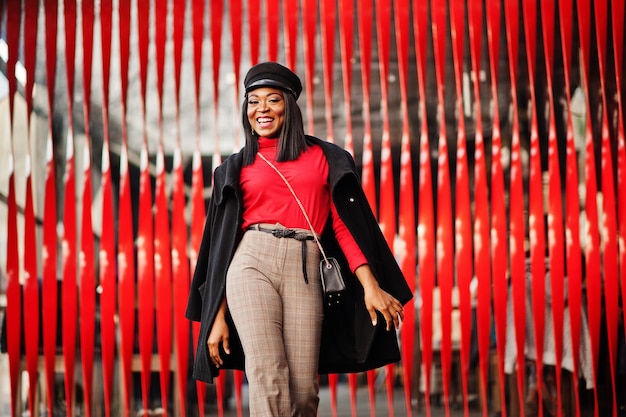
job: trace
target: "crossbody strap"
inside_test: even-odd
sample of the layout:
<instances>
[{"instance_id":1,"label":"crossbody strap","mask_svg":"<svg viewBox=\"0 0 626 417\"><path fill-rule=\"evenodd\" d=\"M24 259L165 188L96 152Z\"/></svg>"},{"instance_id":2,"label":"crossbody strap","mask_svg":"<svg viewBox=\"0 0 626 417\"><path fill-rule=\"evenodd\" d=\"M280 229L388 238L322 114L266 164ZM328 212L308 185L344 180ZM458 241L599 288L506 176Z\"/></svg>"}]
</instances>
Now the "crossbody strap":
<instances>
[{"instance_id":1,"label":"crossbody strap","mask_svg":"<svg viewBox=\"0 0 626 417\"><path fill-rule=\"evenodd\" d=\"M257 152L260 158L264 160L281 178L285 183L296 201L302 212L310 228L314 238L327 265L328 264L328 260L315 231L302 203L296 194L288 180L285 177L278 169L278 168L259 152Z\"/></svg>"}]
</instances>

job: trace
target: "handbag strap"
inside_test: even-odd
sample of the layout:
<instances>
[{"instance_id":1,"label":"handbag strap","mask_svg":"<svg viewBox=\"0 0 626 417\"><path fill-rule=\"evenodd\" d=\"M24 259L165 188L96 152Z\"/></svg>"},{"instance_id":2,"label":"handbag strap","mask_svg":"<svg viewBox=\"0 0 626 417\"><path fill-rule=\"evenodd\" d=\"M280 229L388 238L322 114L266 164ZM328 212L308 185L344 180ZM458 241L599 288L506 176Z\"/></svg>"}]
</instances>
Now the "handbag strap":
<instances>
[{"instance_id":1,"label":"handbag strap","mask_svg":"<svg viewBox=\"0 0 626 417\"><path fill-rule=\"evenodd\" d=\"M303 205L300 200L297 196L290 183L274 164L269 161L266 157L259 152L257 152L260 158L266 162L281 178L285 183L296 201L302 212L308 224L313 235L314 239L318 246L326 264L329 265L328 260L315 231L309 218L305 210Z\"/></svg>"}]
</instances>

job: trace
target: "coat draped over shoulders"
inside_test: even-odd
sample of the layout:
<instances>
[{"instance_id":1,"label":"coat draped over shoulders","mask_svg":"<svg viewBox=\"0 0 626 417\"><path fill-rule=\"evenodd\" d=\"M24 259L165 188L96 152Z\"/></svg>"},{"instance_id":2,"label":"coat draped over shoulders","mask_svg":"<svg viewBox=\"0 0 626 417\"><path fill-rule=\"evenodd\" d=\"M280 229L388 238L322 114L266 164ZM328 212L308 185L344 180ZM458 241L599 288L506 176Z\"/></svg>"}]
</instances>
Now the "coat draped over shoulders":
<instances>
[{"instance_id":1,"label":"coat draped over shoulders","mask_svg":"<svg viewBox=\"0 0 626 417\"><path fill-rule=\"evenodd\" d=\"M226 274L238 244L242 237L242 197L239 182L239 176L242 166L242 151L226 159L214 172L214 186L206 217L205 227L191 286L186 315L189 319L201 322L193 373L195 379L211 382L220 372L210 361L206 342L225 290ZM395 331L385 331L384 319L379 320L379 326L373 327L364 303L363 289L358 280L350 271L348 264L336 240L329 220L324 230L321 240L327 255L335 257L339 260L348 289L348 295L341 307L325 308L321 343L319 373L336 373L359 372L380 367L401 360ZM380 229L361 187L355 164L350 154L338 146L311 136L306 136L309 144L321 146L329 164L329 180L332 198L338 213L360 247L381 287L405 305L412 297L412 293ZM225 369L244 369L244 356L235 327L227 314L227 319L230 330L230 355L222 355Z\"/></svg>"}]
</instances>

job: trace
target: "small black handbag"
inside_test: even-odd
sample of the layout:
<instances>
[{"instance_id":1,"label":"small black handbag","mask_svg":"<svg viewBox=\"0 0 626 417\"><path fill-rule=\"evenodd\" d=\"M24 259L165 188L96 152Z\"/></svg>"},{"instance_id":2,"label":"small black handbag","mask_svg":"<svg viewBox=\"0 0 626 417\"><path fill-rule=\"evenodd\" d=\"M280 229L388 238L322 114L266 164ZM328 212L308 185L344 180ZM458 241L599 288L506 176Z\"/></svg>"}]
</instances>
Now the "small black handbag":
<instances>
[{"instance_id":1,"label":"small black handbag","mask_svg":"<svg viewBox=\"0 0 626 417\"><path fill-rule=\"evenodd\" d=\"M341 273L341 269L337 260L332 257L327 257L316 234L309 218L299 198L298 198L290 184L281 172L268 160L258 151L259 157L265 161L269 166L273 168L286 184L299 206L311 230L313 237L319 248L322 258L320 261L320 275L324 296L325 304L330 307L339 305L343 299L346 289L346 285Z\"/></svg>"}]
</instances>

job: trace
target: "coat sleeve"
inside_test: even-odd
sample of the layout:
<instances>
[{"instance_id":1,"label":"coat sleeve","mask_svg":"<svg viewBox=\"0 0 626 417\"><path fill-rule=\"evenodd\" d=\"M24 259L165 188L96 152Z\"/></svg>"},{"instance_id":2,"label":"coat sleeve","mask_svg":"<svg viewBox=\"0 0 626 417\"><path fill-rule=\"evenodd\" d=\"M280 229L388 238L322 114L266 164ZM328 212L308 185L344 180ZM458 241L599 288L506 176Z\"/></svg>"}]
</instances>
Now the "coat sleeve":
<instances>
[{"instance_id":1,"label":"coat sleeve","mask_svg":"<svg viewBox=\"0 0 626 417\"><path fill-rule=\"evenodd\" d=\"M207 278L208 262L210 247L210 236L211 222L214 216L215 210L214 199L212 196L205 222L204 229L195 269L191 284L186 313L187 318L194 321L201 321L202 303L202 290Z\"/></svg>"}]
</instances>

